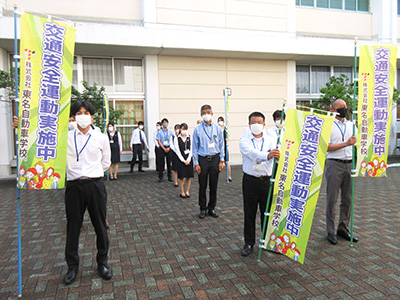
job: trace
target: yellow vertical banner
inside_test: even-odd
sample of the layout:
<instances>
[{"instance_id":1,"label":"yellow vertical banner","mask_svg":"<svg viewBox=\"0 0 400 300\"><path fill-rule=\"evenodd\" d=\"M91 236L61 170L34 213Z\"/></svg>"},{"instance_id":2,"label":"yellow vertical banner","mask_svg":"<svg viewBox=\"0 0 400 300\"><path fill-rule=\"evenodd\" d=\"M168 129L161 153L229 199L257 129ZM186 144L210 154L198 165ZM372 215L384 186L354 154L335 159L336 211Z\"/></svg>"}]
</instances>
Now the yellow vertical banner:
<instances>
[{"instance_id":1,"label":"yellow vertical banner","mask_svg":"<svg viewBox=\"0 0 400 300\"><path fill-rule=\"evenodd\" d=\"M357 148L357 166L356 164L357 175L363 177L379 177L386 176L388 151L393 94L393 89L396 71L397 50L397 46L371 46L363 45L360 49L358 112L358 135L357 140L359 144Z\"/></svg>"},{"instance_id":2,"label":"yellow vertical banner","mask_svg":"<svg viewBox=\"0 0 400 300\"><path fill-rule=\"evenodd\" d=\"M26 13L21 18L20 68L21 72L19 113L19 130L18 153L19 157L18 172L18 187L22 189L52 189L63 188L65 184L67 146L68 124L70 109L70 101L75 38L75 30L71 24L66 24Z\"/></svg>"},{"instance_id":3,"label":"yellow vertical banner","mask_svg":"<svg viewBox=\"0 0 400 300\"><path fill-rule=\"evenodd\" d=\"M263 239L267 250L273 251L283 254L296 261L304 263L305 255L315 210L324 172L326 154L329 143L334 120L333 117L294 109L289 109L286 114L285 129L282 141L280 157L275 180L273 198L267 230Z\"/></svg>"}]
</instances>

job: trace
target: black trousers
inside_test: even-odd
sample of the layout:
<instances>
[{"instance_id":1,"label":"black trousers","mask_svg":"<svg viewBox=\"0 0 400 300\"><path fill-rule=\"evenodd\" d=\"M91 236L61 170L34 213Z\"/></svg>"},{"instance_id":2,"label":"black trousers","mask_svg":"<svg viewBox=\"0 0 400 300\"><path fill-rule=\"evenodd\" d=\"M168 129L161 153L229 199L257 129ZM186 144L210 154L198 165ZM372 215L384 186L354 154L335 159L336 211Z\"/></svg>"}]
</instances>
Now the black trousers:
<instances>
[{"instance_id":1,"label":"black trousers","mask_svg":"<svg viewBox=\"0 0 400 300\"><path fill-rule=\"evenodd\" d=\"M156 171L159 172L159 161L160 151L162 151L162 149L156 146L155 147L155 159L156 167Z\"/></svg>"},{"instance_id":2,"label":"black trousers","mask_svg":"<svg viewBox=\"0 0 400 300\"><path fill-rule=\"evenodd\" d=\"M139 170L143 169L142 168L143 162L143 149L142 144L133 144L132 147L133 155L131 163L131 168L132 170L136 162L138 156L139 162Z\"/></svg>"},{"instance_id":3,"label":"black trousers","mask_svg":"<svg viewBox=\"0 0 400 300\"><path fill-rule=\"evenodd\" d=\"M97 179L81 180L67 182L65 194L65 203L67 223L67 235L65 251L65 256L68 267L77 269L79 265L79 257L78 253L79 237L86 207L95 230L97 239L97 261L98 265L107 264L108 256L109 243L106 226L106 213L107 195L105 186L101 177Z\"/></svg>"},{"instance_id":4,"label":"black trousers","mask_svg":"<svg viewBox=\"0 0 400 300\"><path fill-rule=\"evenodd\" d=\"M255 244L256 226L256 219L258 206L260 210L260 214L261 226L263 226L264 219L264 215L266 208L269 189L270 183L270 177L263 177L263 179L258 178L248 175L244 173L242 183L243 194L244 216L244 237L245 243L252 246Z\"/></svg>"},{"instance_id":5,"label":"black trousers","mask_svg":"<svg viewBox=\"0 0 400 300\"><path fill-rule=\"evenodd\" d=\"M200 175L198 175L199 187L199 202L200 210L214 210L216 205L217 199L217 189L219 174L219 161L220 163L219 153L211 157L205 157L199 156L198 160L201 171ZM207 183L209 180L209 202L207 207L207 200L206 195Z\"/></svg>"},{"instance_id":6,"label":"black trousers","mask_svg":"<svg viewBox=\"0 0 400 300\"><path fill-rule=\"evenodd\" d=\"M163 174L165 167L165 160L167 164L167 167L168 179L170 179L172 178L171 171L171 148L168 152L164 152L164 151L161 147L159 150L159 179L163 179Z\"/></svg>"}]
</instances>

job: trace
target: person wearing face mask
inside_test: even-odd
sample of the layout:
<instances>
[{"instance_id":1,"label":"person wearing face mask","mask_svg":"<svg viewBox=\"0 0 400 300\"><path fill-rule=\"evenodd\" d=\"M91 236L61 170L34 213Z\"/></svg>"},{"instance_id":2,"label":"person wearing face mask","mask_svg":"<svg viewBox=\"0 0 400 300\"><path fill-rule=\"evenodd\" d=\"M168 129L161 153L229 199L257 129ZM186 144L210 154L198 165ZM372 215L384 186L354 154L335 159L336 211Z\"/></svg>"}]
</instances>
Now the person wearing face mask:
<instances>
[{"instance_id":1,"label":"person wearing face mask","mask_svg":"<svg viewBox=\"0 0 400 300\"><path fill-rule=\"evenodd\" d=\"M179 159L177 166L178 172L179 183L180 191L180 198L190 198L190 191L191 180L194 176L192 154L192 142L191 138L188 133L188 126L185 122L180 125L181 130L179 135L174 141L174 148ZM186 183L186 190L185 192L184 185L184 180Z\"/></svg>"},{"instance_id":2,"label":"person wearing face mask","mask_svg":"<svg viewBox=\"0 0 400 300\"><path fill-rule=\"evenodd\" d=\"M282 114L282 110L276 110L273 114L274 126L270 128L265 133L273 138L277 141L279 133L279 129L281 128L281 136L283 136L285 120L285 114L284 114L282 122L282 124L281 125Z\"/></svg>"},{"instance_id":3,"label":"person wearing face mask","mask_svg":"<svg viewBox=\"0 0 400 300\"><path fill-rule=\"evenodd\" d=\"M200 211L199 218L204 219L208 209L208 215L217 219L218 215L215 210L217 199L217 189L219 173L223 170L224 156L225 156L224 141L223 133L221 127L211 121L213 113L210 105L203 105L200 110L203 122L194 129L192 144L192 150L195 169L198 175L199 185L199 201ZM210 189L209 196L209 201L207 206L206 190L208 180Z\"/></svg>"},{"instance_id":4,"label":"person wearing face mask","mask_svg":"<svg viewBox=\"0 0 400 300\"><path fill-rule=\"evenodd\" d=\"M130 143L131 147L130 148L133 153L133 156L130 165L130 173L133 173L134 166L136 162L137 156L139 159L139 164L138 171L140 172L144 172L143 167L142 169L143 161L143 144L144 144L147 151L149 152L149 148L147 143L147 139L145 133L143 132L144 126L144 122L140 121L138 122L138 126L132 133Z\"/></svg>"},{"instance_id":5,"label":"person wearing face mask","mask_svg":"<svg viewBox=\"0 0 400 300\"><path fill-rule=\"evenodd\" d=\"M122 155L122 140L121 136L119 132L115 130L115 124L110 122L108 125L108 129L107 133L109 140L111 152L111 164L109 169L110 173L110 179L113 180L117 180L118 166L119 161L120 163L120 155Z\"/></svg>"},{"instance_id":6,"label":"person wearing face mask","mask_svg":"<svg viewBox=\"0 0 400 300\"><path fill-rule=\"evenodd\" d=\"M227 148L228 141L227 137L228 135L227 130L225 126L224 119L221 115L218 119L218 125L222 128L224 137L224 145L225 153L224 162L228 169L228 181L231 182L232 182L231 173L231 167L229 162L229 158L228 147Z\"/></svg>"},{"instance_id":7,"label":"person wearing face mask","mask_svg":"<svg viewBox=\"0 0 400 300\"><path fill-rule=\"evenodd\" d=\"M153 139L155 146L155 155L156 171L158 174L159 170L159 163L160 149L160 145L158 144L157 137L158 131L161 130L161 124L162 123L158 122L156 124L156 131L153 132Z\"/></svg>"},{"instance_id":8,"label":"person wearing face mask","mask_svg":"<svg viewBox=\"0 0 400 300\"><path fill-rule=\"evenodd\" d=\"M180 124L176 124L174 127L174 133L171 137L170 140L171 156L171 165L172 173L174 181L174 187L178 187L178 169L179 159L176 153L180 150L175 148L175 141L179 135L180 133Z\"/></svg>"},{"instance_id":9,"label":"person wearing face mask","mask_svg":"<svg viewBox=\"0 0 400 300\"><path fill-rule=\"evenodd\" d=\"M73 116L70 116L69 121L68 129L71 130L75 130L77 128L77 124Z\"/></svg>"},{"instance_id":10,"label":"person wearing face mask","mask_svg":"<svg viewBox=\"0 0 400 300\"><path fill-rule=\"evenodd\" d=\"M67 236L66 241L65 256L68 267L68 271L64 277L64 283L67 285L75 281L79 266L79 257L78 253L79 237L84 214L87 207L97 238L97 258L98 272L101 277L108 280L112 277L111 269L108 265L108 255L109 243L106 225L106 213L107 195L105 186L103 180L104 172L110 167L110 144L107 136L91 128L92 118L94 114L94 109L90 102L86 101L78 101L71 106L71 114L74 120L77 124L77 129L68 131L67 162L67 179L65 195L65 202L67 225Z\"/></svg>"},{"instance_id":11,"label":"person wearing face mask","mask_svg":"<svg viewBox=\"0 0 400 300\"><path fill-rule=\"evenodd\" d=\"M167 164L168 181L172 182L173 181L171 171L171 161L170 144L171 136L174 135L172 131L168 129L168 123L169 125L168 119L164 118L161 122L162 126L162 129L158 131L157 136L157 140L158 144L161 148L159 152L160 153L159 160L159 182L160 184L163 180L163 174L165 166L165 160Z\"/></svg>"},{"instance_id":12,"label":"person wearing face mask","mask_svg":"<svg viewBox=\"0 0 400 300\"><path fill-rule=\"evenodd\" d=\"M272 173L274 158L279 159L280 153L278 149L275 150L276 142L271 136L264 134L265 122L265 116L259 112L254 112L249 115L249 127L251 134L243 135L240 140L239 144L239 148L242 155L243 167L242 189L243 193L244 219L244 238L245 244L241 252L241 256L247 256L252 252L255 242L257 209L260 208L261 226L263 226L264 218L264 214L266 210L267 200L270 184L270 180Z\"/></svg>"},{"instance_id":13,"label":"person wearing face mask","mask_svg":"<svg viewBox=\"0 0 400 300\"><path fill-rule=\"evenodd\" d=\"M352 145L356 144L357 129L353 137L353 122L346 120L347 112L347 105L345 101L341 99L337 99L331 103L331 111L337 113L332 130L327 155L326 170L325 174L327 182L326 222L327 234L327 241L335 246L338 242L337 235L349 241L351 237L349 230L349 225L351 209L351 183L352 153ZM335 235L335 209L340 189L341 191L340 215L338 228ZM353 237L353 241L358 243L358 238Z\"/></svg>"}]
</instances>

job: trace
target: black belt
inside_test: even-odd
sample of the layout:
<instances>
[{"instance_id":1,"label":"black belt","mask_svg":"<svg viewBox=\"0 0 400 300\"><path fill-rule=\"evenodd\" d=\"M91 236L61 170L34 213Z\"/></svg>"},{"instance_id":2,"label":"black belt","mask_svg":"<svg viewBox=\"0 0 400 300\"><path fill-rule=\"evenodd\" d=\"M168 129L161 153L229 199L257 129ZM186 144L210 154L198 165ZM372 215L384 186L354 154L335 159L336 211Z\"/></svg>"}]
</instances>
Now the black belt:
<instances>
[{"instance_id":1,"label":"black belt","mask_svg":"<svg viewBox=\"0 0 400 300\"><path fill-rule=\"evenodd\" d=\"M330 159L328 160L338 161L336 162L347 163L345 164L349 163L352 163L352 160L348 160L334 159Z\"/></svg>"},{"instance_id":2,"label":"black belt","mask_svg":"<svg viewBox=\"0 0 400 300\"><path fill-rule=\"evenodd\" d=\"M258 180L265 181L263 180L268 180L272 177L270 176L260 176L258 177L250 175L246 173L243 174L249 177L254 178Z\"/></svg>"},{"instance_id":3,"label":"black belt","mask_svg":"<svg viewBox=\"0 0 400 300\"><path fill-rule=\"evenodd\" d=\"M215 158L217 156L219 156L219 154L214 154L216 155L201 156L199 156L208 160L208 161L212 161L214 157Z\"/></svg>"},{"instance_id":4,"label":"black belt","mask_svg":"<svg viewBox=\"0 0 400 300\"><path fill-rule=\"evenodd\" d=\"M78 179L70 181L67 182L80 183L89 183L100 180L101 179L103 178L101 177L97 177L99 178L92 178L82 179Z\"/></svg>"}]
</instances>

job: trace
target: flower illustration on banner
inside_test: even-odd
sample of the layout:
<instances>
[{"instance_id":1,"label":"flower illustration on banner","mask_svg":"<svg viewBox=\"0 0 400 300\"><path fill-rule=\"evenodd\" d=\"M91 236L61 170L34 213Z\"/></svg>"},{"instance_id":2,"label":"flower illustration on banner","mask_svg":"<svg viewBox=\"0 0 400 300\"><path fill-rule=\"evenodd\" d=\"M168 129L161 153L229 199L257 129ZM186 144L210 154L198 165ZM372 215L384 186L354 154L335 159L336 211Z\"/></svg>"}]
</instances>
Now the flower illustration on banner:
<instances>
[{"instance_id":1,"label":"flower illustration on banner","mask_svg":"<svg viewBox=\"0 0 400 300\"><path fill-rule=\"evenodd\" d=\"M361 76L363 81L367 81L367 79L368 79L370 74L368 73L362 73Z\"/></svg>"},{"instance_id":2,"label":"flower illustration on banner","mask_svg":"<svg viewBox=\"0 0 400 300\"><path fill-rule=\"evenodd\" d=\"M34 57L35 57L35 51L30 50L26 48L25 50L24 48L24 58L28 59L29 60Z\"/></svg>"},{"instance_id":3,"label":"flower illustration on banner","mask_svg":"<svg viewBox=\"0 0 400 300\"><path fill-rule=\"evenodd\" d=\"M286 140L285 142L286 146L285 145L286 149L288 149L289 150L292 145L293 147L294 141L290 140Z\"/></svg>"}]
</instances>

